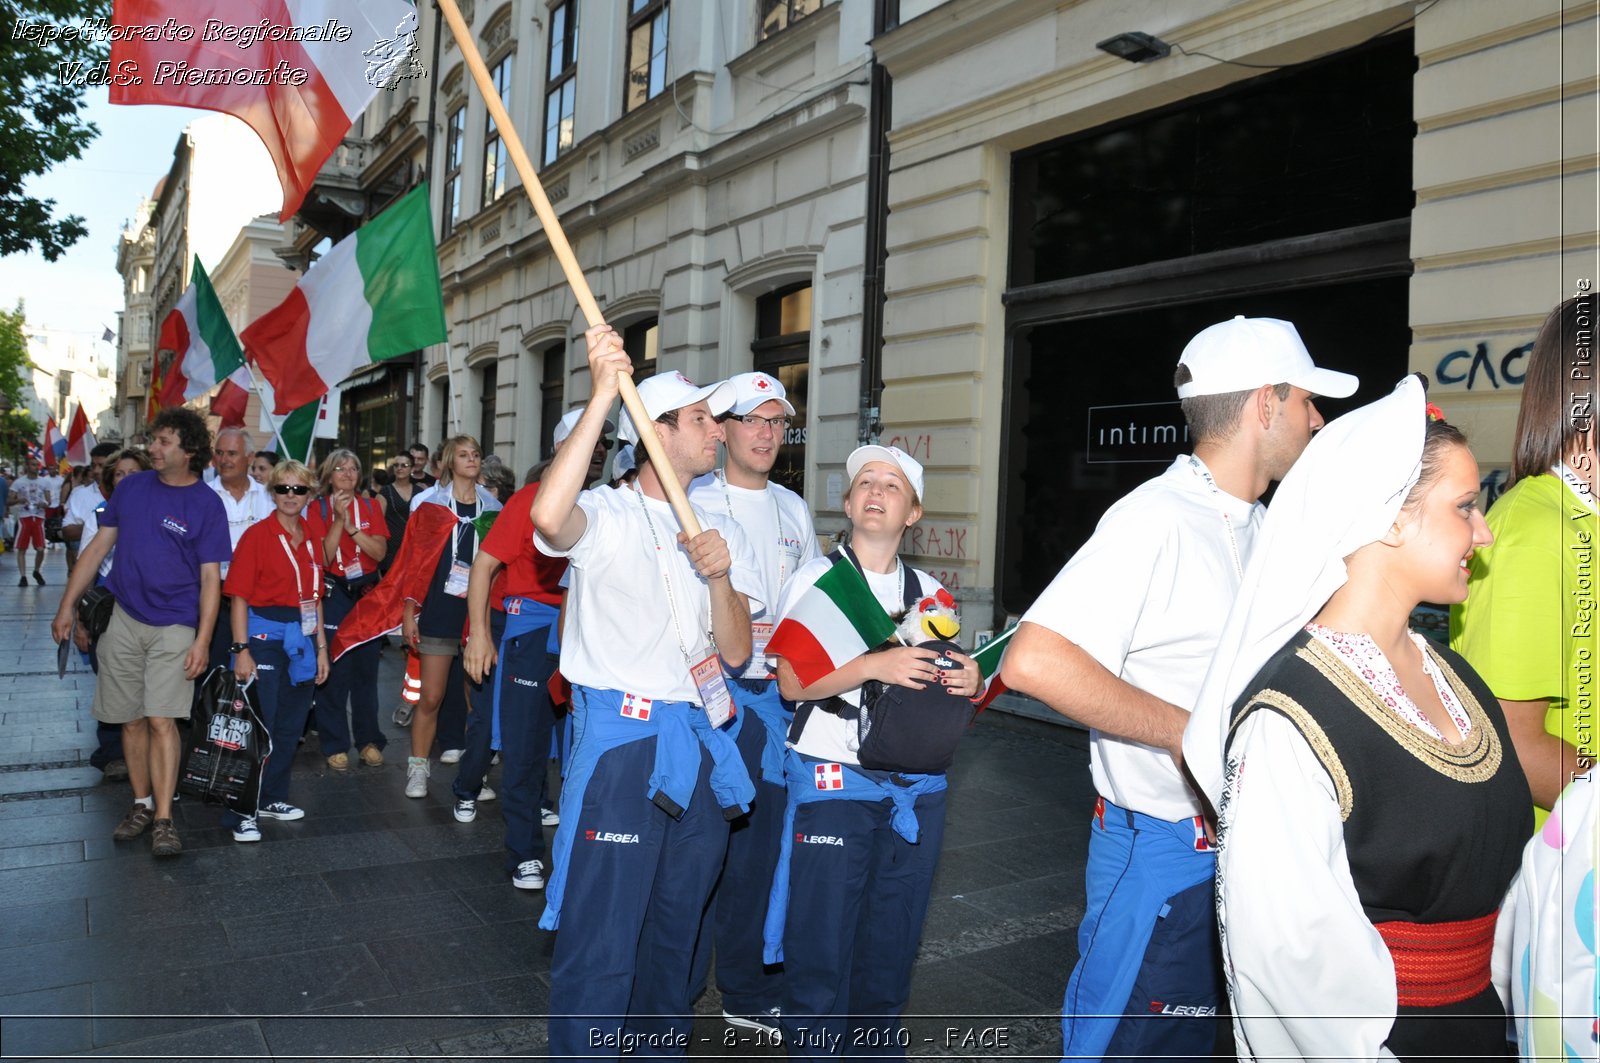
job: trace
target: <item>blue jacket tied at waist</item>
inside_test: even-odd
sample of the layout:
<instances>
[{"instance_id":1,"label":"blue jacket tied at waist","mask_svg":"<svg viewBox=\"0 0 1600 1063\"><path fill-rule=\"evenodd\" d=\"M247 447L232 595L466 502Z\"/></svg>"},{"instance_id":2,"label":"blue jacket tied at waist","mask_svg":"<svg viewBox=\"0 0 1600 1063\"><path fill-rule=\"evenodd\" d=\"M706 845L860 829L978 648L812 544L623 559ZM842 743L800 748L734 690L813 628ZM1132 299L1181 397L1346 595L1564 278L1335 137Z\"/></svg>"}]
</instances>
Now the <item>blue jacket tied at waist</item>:
<instances>
[{"instance_id":1,"label":"blue jacket tied at waist","mask_svg":"<svg viewBox=\"0 0 1600 1063\"><path fill-rule=\"evenodd\" d=\"M684 701L651 701L647 719L621 714L625 693L576 685L572 687L574 736L562 794L563 807L581 808L585 791L602 756L614 748L655 736L656 740L655 763L642 797L678 819L690 804L699 777L701 747L713 758L710 786L726 817L730 819L747 812L755 791L732 737L711 727L702 708ZM546 908L539 925L544 930L557 930L567 869L580 818L576 815L563 815L554 841L553 868L546 889Z\"/></svg>"},{"instance_id":2,"label":"blue jacket tied at waist","mask_svg":"<svg viewBox=\"0 0 1600 1063\"><path fill-rule=\"evenodd\" d=\"M816 784L816 765L831 763L802 755L790 748L785 763L788 796L779 859L774 875L764 932L764 962L769 965L783 963L783 938L789 899L789 871L792 855L795 811L799 805L823 800L892 801L891 826L900 837L913 844L919 839L919 825L914 808L917 796L947 790L948 782L945 774L924 775L902 774L894 775L900 782L891 782L888 773L866 773L857 766L840 764L842 789L820 790Z\"/></svg>"},{"instance_id":3,"label":"blue jacket tied at waist","mask_svg":"<svg viewBox=\"0 0 1600 1063\"><path fill-rule=\"evenodd\" d=\"M312 639L301 631L298 620L283 622L267 619L252 609L248 611L247 635L250 639L261 638L273 641L281 641L289 662L288 675L290 682L297 685L315 678L317 668L316 647Z\"/></svg>"}]
</instances>

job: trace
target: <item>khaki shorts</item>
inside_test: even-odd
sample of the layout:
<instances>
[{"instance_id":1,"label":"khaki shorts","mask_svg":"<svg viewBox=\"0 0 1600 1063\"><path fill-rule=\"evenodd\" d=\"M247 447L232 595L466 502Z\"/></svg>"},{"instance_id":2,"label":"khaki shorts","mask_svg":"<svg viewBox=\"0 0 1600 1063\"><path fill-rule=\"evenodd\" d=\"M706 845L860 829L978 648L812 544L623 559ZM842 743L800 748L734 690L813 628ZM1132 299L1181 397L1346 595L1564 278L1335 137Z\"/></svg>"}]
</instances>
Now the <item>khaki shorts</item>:
<instances>
[{"instance_id":1,"label":"khaki shorts","mask_svg":"<svg viewBox=\"0 0 1600 1063\"><path fill-rule=\"evenodd\" d=\"M416 649L419 655L453 657L459 655L462 649L460 640L447 638L427 636L419 636L418 643Z\"/></svg>"},{"instance_id":2,"label":"khaki shorts","mask_svg":"<svg viewBox=\"0 0 1600 1063\"><path fill-rule=\"evenodd\" d=\"M197 634L193 627L178 625L150 626L133 619L119 606L115 608L107 628L97 646L99 670L92 715L103 723L121 724L147 717L187 718L192 710L193 682L184 675L184 659Z\"/></svg>"}]
</instances>

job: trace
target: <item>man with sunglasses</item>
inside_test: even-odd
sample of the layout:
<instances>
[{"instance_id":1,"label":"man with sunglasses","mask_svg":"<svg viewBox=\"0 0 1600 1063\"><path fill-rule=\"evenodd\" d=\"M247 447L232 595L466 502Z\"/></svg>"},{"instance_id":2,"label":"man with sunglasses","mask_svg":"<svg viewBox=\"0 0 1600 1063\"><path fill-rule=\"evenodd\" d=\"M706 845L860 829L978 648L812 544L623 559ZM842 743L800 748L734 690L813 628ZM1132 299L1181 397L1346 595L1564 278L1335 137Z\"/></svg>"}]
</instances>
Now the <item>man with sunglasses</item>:
<instances>
[{"instance_id":1,"label":"man with sunglasses","mask_svg":"<svg viewBox=\"0 0 1600 1063\"><path fill-rule=\"evenodd\" d=\"M733 821L722 874L706 911L695 959L696 987L703 985L713 943L717 960L716 981L721 993L725 1020L733 1025L777 1035L782 983L778 970L762 964L762 938L769 890L778 858L787 797L783 772L784 747L792 712L785 709L763 650L773 631L775 605L752 617L753 650L750 662L730 684L738 709L736 742L757 792L750 813ZM724 469L696 478L689 487L690 501L705 511L724 514L739 525L754 549L766 585L765 602L778 603L785 581L819 553L809 508L799 495L770 479L795 411L781 382L765 372L747 372L728 379L735 392L734 406L719 419L724 431Z\"/></svg>"}]
</instances>

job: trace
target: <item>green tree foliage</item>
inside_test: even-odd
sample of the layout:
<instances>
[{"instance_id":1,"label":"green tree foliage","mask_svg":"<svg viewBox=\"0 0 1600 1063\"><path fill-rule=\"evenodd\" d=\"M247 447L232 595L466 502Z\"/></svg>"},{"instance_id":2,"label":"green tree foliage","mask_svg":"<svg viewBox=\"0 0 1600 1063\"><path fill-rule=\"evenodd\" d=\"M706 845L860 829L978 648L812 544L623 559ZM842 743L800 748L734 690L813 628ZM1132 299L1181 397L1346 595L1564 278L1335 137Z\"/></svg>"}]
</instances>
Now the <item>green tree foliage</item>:
<instances>
[{"instance_id":1,"label":"green tree foliage","mask_svg":"<svg viewBox=\"0 0 1600 1063\"><path fill-rule=\"evenodd\" d=\"M3 0L0 22L0 142L0 257L36 249L51 262L88 232L81 216L57 217L55 200L28 195L24 186L28 178L45 173L56 164L77 157L100 130L81 116L85 80L103 76L101 64L109 61L109 46L103 33L81 32L85 20L102 16L109 25L110 0Z\"/></svg>"},{"instance_id":2,"label":"green tree foliage","mask_svg":"<svg viewBox=\"0 0 1600 1063\"><path fill-rule=\"evenodd\" d=\"M21 455L26 441L39 439L40 427L24 405L25 375L30 366L27 356L25 314L23 304L19 300L14 311L0 311L0 453L14 457Z\"/></svg>"}]
</instances>

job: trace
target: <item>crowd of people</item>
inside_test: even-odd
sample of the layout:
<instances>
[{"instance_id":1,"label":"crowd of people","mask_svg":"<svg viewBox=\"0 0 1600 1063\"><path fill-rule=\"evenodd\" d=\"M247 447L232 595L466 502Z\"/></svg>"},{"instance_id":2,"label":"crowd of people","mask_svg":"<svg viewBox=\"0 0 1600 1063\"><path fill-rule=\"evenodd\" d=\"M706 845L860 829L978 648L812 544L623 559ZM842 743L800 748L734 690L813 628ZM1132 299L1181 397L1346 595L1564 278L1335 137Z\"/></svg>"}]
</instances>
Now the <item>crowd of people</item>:
<instances>
[{"instance_id":1,"label":"crowd of people","mask_svg":"<svg viewBox=\"0 0 1600 1063\"><path fill-rule=\"evenodd\" d=\"M778 379L756 371L703 387L668 371L637 385L661 452L653 458L628 410L610 420L631 358L604 324L586 333L593 394L554 429L555 455L521 480L468 435L397 454L367 476L356 453L336 448L316 469L261 451L237 428L212 436L192 410L164 410L151 424L148 450L97 448L89 478L66 498L66 529L79 552L51 630L92 653L102 764L124 763L135 800L113 836L127 842L149 832L158 858L183 851L170 808L195 680L219 666L254 684L273 742L255 815L223 814L235 842L260 842L260 820L298 820L289 765L310 728L331 771L385 765L377 659L395 634L409 663L398 722L410 727L404 794L426 799L435 763L453 764L452 814L465 824L498 797L511 885L547 893L540 926L552 932L549 1049L557 1057L684 1053L694 1001L713 968L726 1019L801 1057L906 1053L903 1012L943 840L948 758L884 765L884 699L974 708L990 686L975 660L952 645L903 638L818 668L791 635L839 646L877 609L889 625L950 595L901 555L903 534L923 516L925 470L898 448L866 444L848 455L843 532L824 553L805 500L770 479L795 411ZM1569 954L1549 925L1573 914L1556 876L1517 878L1535 857L1534 804L1581 824L1589 790L1562 790L1591 760L1589 643L1575 636L1572 587L1594 535L1595 435L1563 411L1592 309L1573 299L1553 313L1529 355L1513 488L1483 521L1476 459L1415 378L1324 427L1316 398L1353 396L1357 378L1316 365L1292 323L1239 317L1204 329L1185 347L1174 378L1194 449L1117 503L1024 616L1002 662L1005 684L1090 727L1095 789L1079 961L1064 982L1063 1053L1072 1058L1332 1056L1367 1059L1505 1055L1507 1002L1564 999ZM96 582L116 599L110 625L92 646L75 629L75 603ZM1420 603L1455 605L1452 651L1410 631ZM32 471L9 488L28 519L60 502ZM559 810L548 790L551 755L561 759ZM1516 919L1495 918L1510 890Z\"/></svg>"}]
</instances>

